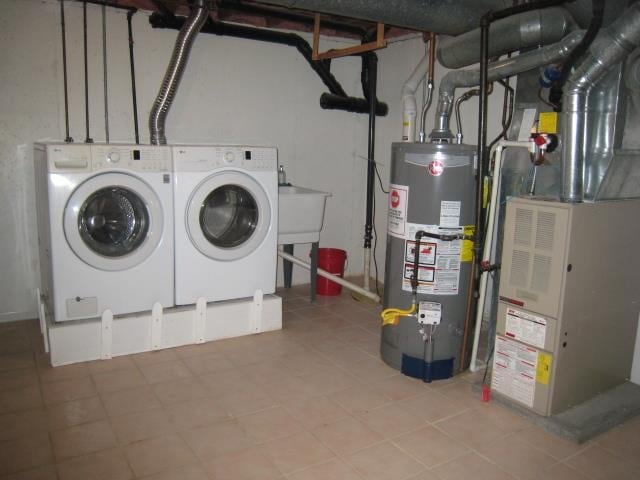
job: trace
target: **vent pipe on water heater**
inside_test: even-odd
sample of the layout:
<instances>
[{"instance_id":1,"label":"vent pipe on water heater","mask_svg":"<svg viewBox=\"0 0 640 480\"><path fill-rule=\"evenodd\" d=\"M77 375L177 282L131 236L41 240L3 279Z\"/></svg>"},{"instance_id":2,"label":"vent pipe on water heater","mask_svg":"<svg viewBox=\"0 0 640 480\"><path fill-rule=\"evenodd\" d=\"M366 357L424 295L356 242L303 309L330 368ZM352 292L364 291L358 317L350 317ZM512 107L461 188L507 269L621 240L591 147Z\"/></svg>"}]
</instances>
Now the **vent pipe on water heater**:
<instances>
[{"instance_id":1,"label":"vent pipe on water heater","mask_svg":"<svg viewBox=\"0 0 640 480\"><path fill-rule=\"evenodd\" d=\"M163 145L167 143L165 132L166 117L170 108L187 64L194 40L210 14L207 0L195 0L190 16L178 34L172 56L159 91L150 113L149 121L150 135L150 144L155 145Z\"/></svg>"}]
</instances>

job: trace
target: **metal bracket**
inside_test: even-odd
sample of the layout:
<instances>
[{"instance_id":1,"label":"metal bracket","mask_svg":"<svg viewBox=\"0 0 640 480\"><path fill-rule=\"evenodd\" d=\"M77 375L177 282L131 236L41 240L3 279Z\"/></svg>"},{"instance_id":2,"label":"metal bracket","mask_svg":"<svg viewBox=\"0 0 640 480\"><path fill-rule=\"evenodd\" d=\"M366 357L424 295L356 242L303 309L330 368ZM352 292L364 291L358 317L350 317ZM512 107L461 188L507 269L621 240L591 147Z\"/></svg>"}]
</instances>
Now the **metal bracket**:
<instances>
[{"instance_id":1,"label":"metal bracket","mask_svg":"<svg viewBox=\"0 0 640 480\"><path fill-rule=\"evenodd\" d=\"M251 332L256 333L260 332L262 328L263 301L263 294L262 290L258 289L254 294L252 303L251 308L251 323L250 328Z\"/></svg>"},{"instance_id":2,"label":"metal bracket","mask_svg":"<svg viewBox=\"0 0 640 480\"><path fill-rule=\"evenodd\" d=\"M205 330L207 314L207 303L205 297L199 297L196 302L196 307L194 313L194 343L199 344L205 342Z\"/></svg>"},{"instance_id":3,"label":"metal bracket","mask_svg":"<svg viewBox=\"0 0 640 480\"><path fill-rule=\"evenodd\" d=\"M151 350L157 350L162 348L162 314L163 312L162 305L156 302L153 305L151 313Z\"/></svg>"},{"instance_id":4,"label":"metal bracket","mask_svg":"<svg viewBox=\"0 0 640 480\"><path fill-rule=\"evenodd\" d=\"M111 310L107 309L102 313L101 320L101 355L100 357L102 360L111 359L112 357L113 318L113 314Z\"/></svg>"}]
</instances>

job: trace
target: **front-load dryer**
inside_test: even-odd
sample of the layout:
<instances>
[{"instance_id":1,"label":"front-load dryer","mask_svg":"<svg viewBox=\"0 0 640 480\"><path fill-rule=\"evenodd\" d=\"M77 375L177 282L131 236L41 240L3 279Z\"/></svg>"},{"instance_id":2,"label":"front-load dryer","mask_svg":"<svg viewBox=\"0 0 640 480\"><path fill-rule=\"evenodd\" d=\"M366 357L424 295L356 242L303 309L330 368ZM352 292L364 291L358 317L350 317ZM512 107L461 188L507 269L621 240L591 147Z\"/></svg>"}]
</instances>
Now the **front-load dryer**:
<instances>
[{"instance_id":1,"label":"front-load dryer","mask_svg":"<svg viewBox=\"0 0 640 480\"><path fill-rule=\"evenodd\" d=\"M200 297L208 302L252 297L258 289L267 294L275 292L277 256L278 193L277 178L277 150L271 147L217 146L175 146L173 150L175 189L175 269L176 275L175 292L177 305L195 304Z\"/></svg>"},{"instance_id":2,"label":"front-load dryer","mask_svg":"<svg viewBox=\"0 0 640 480\"><path fill-rule=\"evenodd\" d=\"M41 272L41 290L55 322L99 317L107 309L116 315L151 310L155 302L167 308L174 305L173 220L173 194L171 148L167 147L124 145L104 145L42 144L35 147L36 188Z\"/></svg>"}]
</instances>

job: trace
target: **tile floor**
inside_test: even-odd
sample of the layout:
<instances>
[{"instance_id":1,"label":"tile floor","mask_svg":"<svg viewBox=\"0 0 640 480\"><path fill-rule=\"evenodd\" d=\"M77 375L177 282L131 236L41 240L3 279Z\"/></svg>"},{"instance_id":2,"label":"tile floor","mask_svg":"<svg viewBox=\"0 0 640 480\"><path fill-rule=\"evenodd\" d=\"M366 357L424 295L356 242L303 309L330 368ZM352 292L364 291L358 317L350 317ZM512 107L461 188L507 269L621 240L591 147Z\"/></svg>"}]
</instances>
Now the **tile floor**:
<instances>
[{"instance_id":1,"label":"tile floor","mask_svg":"<svg viewBox=\"0 0 640 480\"><path fill-rule=\"evenodd\" d=\"M619 480L640 478L640 418L632 421L580 447L545 433L497 404L483 404L471 388L469 375L430 385L401 376L378 359L379 328L376 308L353 301L349 296L319 298L318 305L310 306L305 286L283 292L284 324L283 331L52 369L42 351L36 321L0 325L0 479L5 480L126 480L130 479L167 480L404 480L534 480Z\"/></svg>"}]
</instances>

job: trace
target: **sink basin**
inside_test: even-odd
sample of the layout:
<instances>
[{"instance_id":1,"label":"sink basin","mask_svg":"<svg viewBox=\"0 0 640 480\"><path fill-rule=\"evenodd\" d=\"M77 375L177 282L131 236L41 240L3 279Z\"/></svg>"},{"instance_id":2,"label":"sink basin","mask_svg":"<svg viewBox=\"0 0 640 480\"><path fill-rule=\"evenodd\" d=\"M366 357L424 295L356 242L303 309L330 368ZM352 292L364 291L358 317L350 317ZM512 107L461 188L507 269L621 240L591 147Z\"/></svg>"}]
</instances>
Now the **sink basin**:
<instances>
[{"instance_id":1,"label":"sink basin","mask_svg":"<svg viewBox=\"0 0 640 480\"><path fill-rule=\"evenodd\" d=\"M326 199L332 194L297 186L279 186L278 244L310 243L319 241L319 234L322 228Z\"/></svg>"}]
</instances>

